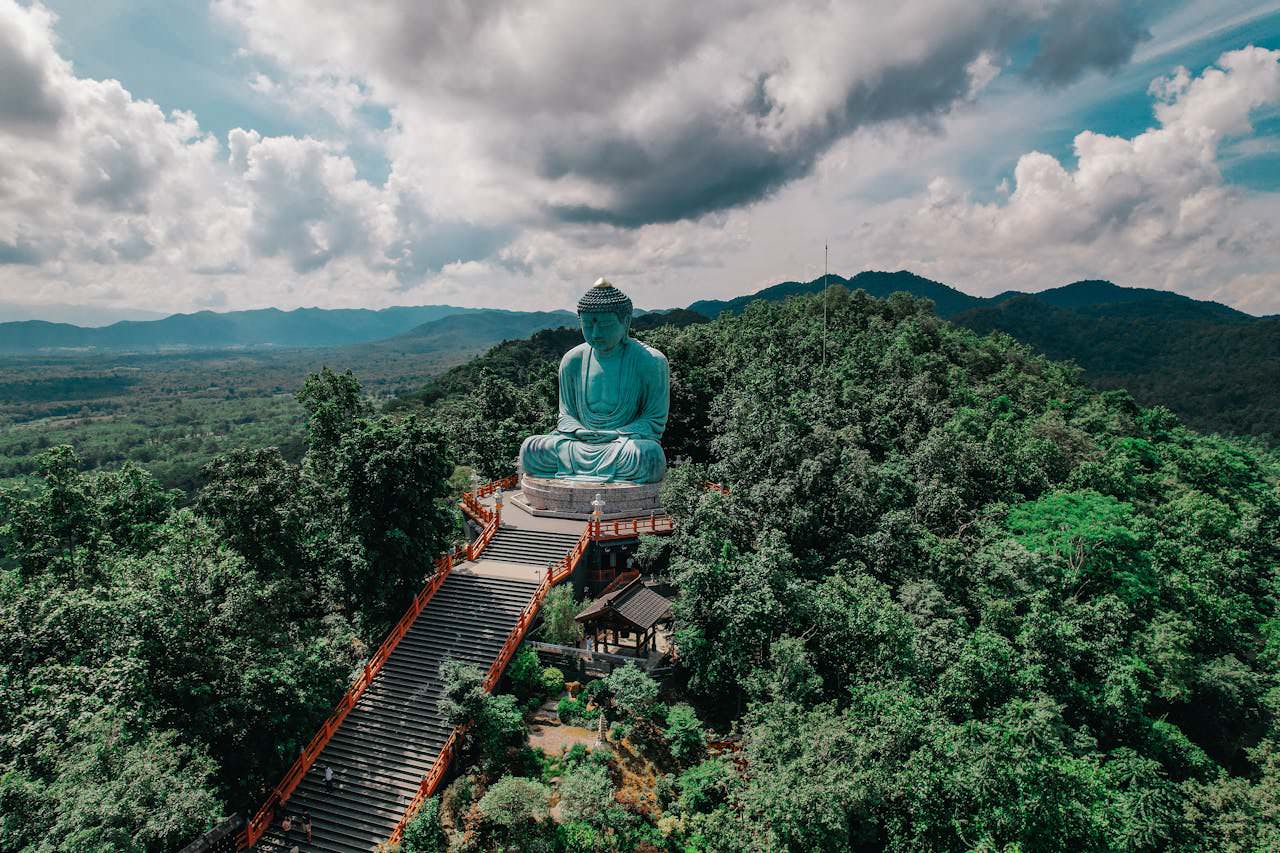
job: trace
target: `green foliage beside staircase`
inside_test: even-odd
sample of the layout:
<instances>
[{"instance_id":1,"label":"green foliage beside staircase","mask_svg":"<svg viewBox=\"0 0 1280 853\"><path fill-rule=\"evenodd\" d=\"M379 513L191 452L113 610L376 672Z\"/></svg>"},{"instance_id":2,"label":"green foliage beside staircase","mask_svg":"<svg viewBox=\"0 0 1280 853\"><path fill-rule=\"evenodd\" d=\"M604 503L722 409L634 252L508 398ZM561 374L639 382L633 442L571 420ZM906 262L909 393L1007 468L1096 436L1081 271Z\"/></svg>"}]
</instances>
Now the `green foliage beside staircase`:
<instances>
[{"instance_id":1,"label":"green foliage beside staircase","mask_svg":"<svg viewBox=\"0 0 1280 853\"><path fill-rule=\"evenodd\" d=\"M414 817L405 828L400 848L400 853L445 853L448 848L447 839L440 824L440 811L441 805L439 796L432 796L425 800Z\"/></svg>"},{"instance_id":2,"label":"green foliage beside staircase","mask_svg":"<svg viewBox=\"0 0 1280 853\"><path fill-rule=\"evenodd\" d=\"M537 638L547 643L563 645L575 645L584 636L584 627L576 621L575 616L585 605L585 601L574 601L572 584L563 584L551 589L546 596L539 612L543 624Z\"/></svg>"},{"instance_id":3,"label":"green foliage beside staircase","mask_svg":"<svg viewBox=\"0 0 1280 853\"><path fill-rule=\"evenodd\" d=\"M41 456L33 483L0 489L0 851L100 850L165 853L180 848L232 810L256 809L261 791L275 783L346 689L357 665L417 591L454 528L440 438L416 417L395 420L369 413L351 376L325 372L308 380L301 402L313 415L310 453L298 467L273 448L232 452L209 465L206 485L190 508L137 466L85 474L71 448L55 447Z\"/></svg>"}]
</instances>

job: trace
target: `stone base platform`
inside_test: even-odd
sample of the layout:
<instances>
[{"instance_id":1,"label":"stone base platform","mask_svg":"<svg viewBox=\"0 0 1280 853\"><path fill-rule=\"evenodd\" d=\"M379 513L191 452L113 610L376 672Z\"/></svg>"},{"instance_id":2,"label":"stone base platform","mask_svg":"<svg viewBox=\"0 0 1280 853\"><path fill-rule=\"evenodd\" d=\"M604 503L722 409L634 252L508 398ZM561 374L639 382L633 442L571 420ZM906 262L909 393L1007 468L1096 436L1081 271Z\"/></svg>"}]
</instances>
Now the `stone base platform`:
<instances>
[{"instance_id":1,"label":"stone base platform","mask_svg":"<svg viewBox=\"0 0 1280 853\"><path fill-rule=\"evenodd\" d=\"M630 518L663 512L658 496L661 484L604 483L579 480L538 478L521 475L521 490L506 498L509 504L533 516L587 520L592 517L594 496L598 493L605 502L602 520Z\"/></svg>"}]
</instances>

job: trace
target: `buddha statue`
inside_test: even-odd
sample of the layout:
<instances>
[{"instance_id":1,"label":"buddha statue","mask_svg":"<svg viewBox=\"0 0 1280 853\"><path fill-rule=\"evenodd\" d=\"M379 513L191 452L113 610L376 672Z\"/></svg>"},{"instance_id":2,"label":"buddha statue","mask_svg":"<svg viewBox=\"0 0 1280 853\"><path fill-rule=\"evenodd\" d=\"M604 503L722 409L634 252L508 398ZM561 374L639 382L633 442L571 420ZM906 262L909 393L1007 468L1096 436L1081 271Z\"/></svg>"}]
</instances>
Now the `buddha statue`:
<instances>
[{"instance_id":1,"label":"buddha statue","mask_svg":"<svg viewBox=\"0 0 1280 853\"><path fill-rule=\"evenodd\" d=\"M668 359L660 352L630 337L633 301L602 277L578 302L577 309L585 342L566 352L559 366L559 419L553 434L532 436L523 441L519 458L522 471L529 477L581 480L602 483L658 483L666 472L666 458L659 442L667 422L669 402Z\"/></svg>"}]
</instances>

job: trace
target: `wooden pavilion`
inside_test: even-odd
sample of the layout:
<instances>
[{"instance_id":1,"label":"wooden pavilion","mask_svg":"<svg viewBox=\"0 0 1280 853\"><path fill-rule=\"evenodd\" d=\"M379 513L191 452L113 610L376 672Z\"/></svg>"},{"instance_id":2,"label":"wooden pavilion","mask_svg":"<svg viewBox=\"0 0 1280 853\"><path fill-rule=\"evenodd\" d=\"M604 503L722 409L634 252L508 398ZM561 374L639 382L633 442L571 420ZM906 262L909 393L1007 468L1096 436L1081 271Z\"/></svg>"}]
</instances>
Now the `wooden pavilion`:
<instances>
[{"instance_id":1,"label":"wooden pavilion","mask_svg":"<svg viewBox=\"0 0 1280 853\"><path fill-rule=\"evenodd\" d=\"M669 627L673 618L671 601L647 586L638 574L622 575L596 599L576 615L575 620L584 625L586 636L593 638L593 650L608 653L624 653L644 658L657 649L657 635L660 627Z\"/></svg>"}]
</instances>

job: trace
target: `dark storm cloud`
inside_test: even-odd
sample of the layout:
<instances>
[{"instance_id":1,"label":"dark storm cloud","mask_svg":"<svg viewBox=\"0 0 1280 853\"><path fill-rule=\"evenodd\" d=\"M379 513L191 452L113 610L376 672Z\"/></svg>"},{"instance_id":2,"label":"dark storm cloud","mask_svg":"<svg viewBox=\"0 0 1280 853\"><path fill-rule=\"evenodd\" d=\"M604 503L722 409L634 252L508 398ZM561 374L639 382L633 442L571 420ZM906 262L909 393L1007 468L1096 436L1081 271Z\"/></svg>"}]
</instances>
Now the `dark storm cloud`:
<instances>
[{"instance_id":1,"label":"dark storm cloud","mask_svg":"<svg viewBox=\"0 0 1280 853\"><path fill-rule=\"evenodd\" d=\"M541 140L543 177L584 177L607 189L609 200L601 204L549 205L550 213L564 222L599 222L625 228L680 220L761 200L788 183L809 173L820 156L839 140L861 127L892 121L931 123L968 95L971 84L966 68L984 51L1004 49L1017 39L1035 38L1038 49L1028 73L1036 79L1054 85L1066 83L1093 69L1109 70L1128 60L1135 46L1149 35L1132 7L1106 0L1061 9L1033 33L1013 29L996 13L986 27L938 40L926 55L884 66L876 75L849 80L841 101L825 115L790 134L782 144L757 128L774 113L786 109L768 93L769 71L762 71L737 109L690 115L686 121L648 136L579 134Z\"/></svg>"},{"instance_id":2,"label":"dark storm cloud","mask_svg":"<svg viewBox=\"0 0 1280 853\"><path fill-rule=\"evenodd\" d=\"M1112 70L1129 61L1137 44L1151 37L1142 19L1142 5L1128 0L1094 0L1059 9L1043 28L1038 40L1038 51L1028 71L1029 76L1052 85L1059 85L1071 82L1085 69L1094 68L1106 71Z\"/></svg>"},{"instance_id":3,"label":"dark storm cloud","mask_svg":"<svg viewBox=\"0 0 1280 853\"><path fill-rule=\"evenodd\" d=\"M392 0L372 7L331 0L314 0L306 20L298 21L263 0L217 0L228 16L245 22L258 48L294 65L339 62L390 105L406 137L448 125L437 137L437 157L452 164L452 174L481 174L561 221L606 223L626 227L685 219L759 200L808 172L834 143L863 127L885 122L933 123L974 91L970 67L999 67L1007 55L1030 56L1027 67L1036 81L1060 85L1091 69L1111 69L1125 61L1145 35L1141 5L1123 0L920 0L841 2L826 0L733 0L621 2L506 0L425 5L412 0Z\"/></svg>"},{"instance_id":4,"label":"dark storm cloud","mask_svg":"<svg viewBox=\"0 0 1280 853\"><path fill-rule=\"evenodd\" d=\"M57 60L39 49L39 29L9 10L0 10L0 15L13 16L12 20L0 21L0 131L27 133L51 130L61 119L65 110L62 94L58 91L54 66Z\"/></svg>"},{"instance_id":5,"label":"dark storm cloud","mask_svg":"<svg viewBox=\"0 0 1280 853\"><path fill-rule=\"evenodd\" d=\"M988 46L981 37L941 41L928 56L886 67L873 79L857 79L842 93L843 99L821 120L806 125L783 145L757 131L759 120L780 108L766 92L767 73L762 73L738 110L696 115L651 138L607 137L586 133L540 141L545 147L541 172L544 177L581 176L615 191L611 205L553 205L548 208L560 221L603 223L626 228L680 220L757 201L811 171L818 158L841 138L862 126L892 121L933 122L965 96L972 85L965 67Z\"/></svg>"}]
</instances>

